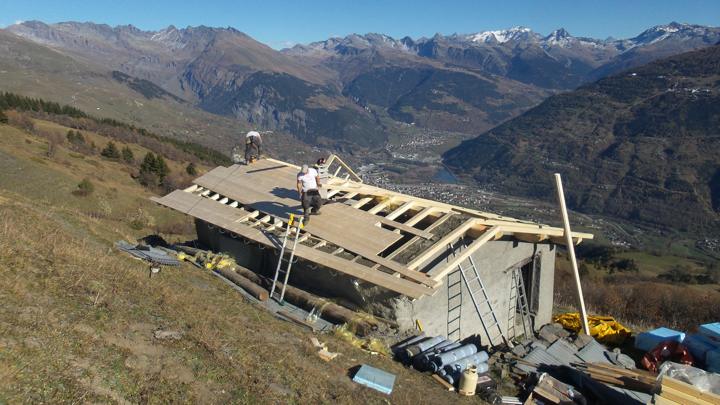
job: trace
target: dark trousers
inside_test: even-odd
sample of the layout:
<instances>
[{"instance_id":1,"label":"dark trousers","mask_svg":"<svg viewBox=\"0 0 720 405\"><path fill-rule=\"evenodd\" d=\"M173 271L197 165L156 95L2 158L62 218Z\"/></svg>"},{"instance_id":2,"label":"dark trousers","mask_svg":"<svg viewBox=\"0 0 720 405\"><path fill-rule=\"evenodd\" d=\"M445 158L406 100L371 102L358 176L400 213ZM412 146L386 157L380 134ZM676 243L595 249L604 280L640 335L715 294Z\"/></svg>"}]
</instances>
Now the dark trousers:
<instances>
[{"instance_id":1,"label":"dark trousers","mask_svg":"<svg viewBox=\"0 0 720 405\"><path fill-rule=\"evenodd\" d=\"M308 190L307 192L303 192L302 195L301 201L305 217L307 218L309 214L309 209L312 207L315 213L319 212L321 207L323 203L322 198L317 190Z\"/></svg>"},{"instance_id":2,"label":"dark trousers","mask_svg":"<svg viewBox=\"0 0 720 405\"><path fill-rule=\"evenodd\" d=\"M247 140L246 144L245 153L245 158L246 162L250 161L251 157L259 158L261 153L262 141L256 137L252 137Z\"/></svg>"}]
</instances>

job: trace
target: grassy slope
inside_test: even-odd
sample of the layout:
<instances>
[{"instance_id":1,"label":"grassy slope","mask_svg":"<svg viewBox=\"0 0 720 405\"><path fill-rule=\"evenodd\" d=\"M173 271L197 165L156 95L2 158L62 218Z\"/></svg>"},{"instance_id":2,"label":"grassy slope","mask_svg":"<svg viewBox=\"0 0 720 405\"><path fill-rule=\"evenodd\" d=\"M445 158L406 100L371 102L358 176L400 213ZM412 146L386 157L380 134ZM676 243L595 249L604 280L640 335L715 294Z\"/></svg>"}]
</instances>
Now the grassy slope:
<instances>
[{"instance_id":1,"label":"grassy slope","mask_svg":"<svg viewBox=\"0 0 720 405\"><path fill-rule=\"evenodd\" d=\"M111 243L122 238L130 240L151 233L152 229L132 230L127 217L142 208L160 225L186 222L190 219L152 205L146 200L150 194L132 180L121 165L96 156L81 158L61 146L52 158L47 158L45 140L0 124L0 260L0 382L0 402L131 402L246 403L269 402L335 403L382 402L411 403L460 400L457 396L443 391L426 376L407 370L390 360L369 355L329 336L321 338L342 355L329 364L315 356L306 330L280 320L242 300L240 295L210 274L187 265L166 269L149 280L146 265L114 250ZM346 374L350 368L361 363L373 364L398 375L394 393L388 397L352 383ZM76 197L70 193L85 176L97 186L91 197ZM180 341L157 341L152 338L153 330L170 329L185 332ZM97 145L103 145L106 139L90 134ZM101 209L101 199L109 203L111 213ZM171 238L186 239L194 235L175 235ZM54 126L38 121L37 126Z\"/></svg>"}]
</instances>

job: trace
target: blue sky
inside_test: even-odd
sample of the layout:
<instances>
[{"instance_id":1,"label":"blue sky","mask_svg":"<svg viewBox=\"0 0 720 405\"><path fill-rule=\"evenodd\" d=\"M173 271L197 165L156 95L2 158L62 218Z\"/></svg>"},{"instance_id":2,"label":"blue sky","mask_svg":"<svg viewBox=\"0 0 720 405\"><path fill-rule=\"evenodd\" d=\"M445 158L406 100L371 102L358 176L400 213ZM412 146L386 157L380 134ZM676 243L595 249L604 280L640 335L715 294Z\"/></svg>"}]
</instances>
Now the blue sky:
<instances>
[{"instance_id":1,"label":"blue sky","mask_svg":"<svg viewBox=\"0 0 720 405\"><path fill-rule=\"evenodd\" d=\"M307 0L283 1L261 0L248 1L212 0L201 1L137 0L92 1L54 0L0 0L0 26L6 26L17 21L37 19L45 22L76 21L90 21L112 25L132 24L142 29L155 30L172 24L179 27L191 25L232 26L275 48L325 39L331 36L343 36L350 33L380 32L396 37L410 36L416 38L435 34L470 33L519 25L527 26L540 33L546 34L559 27L565 27L572 35L604 38L611 36L618 38L632 37L648 27L673 21L720 26L720 0L626 0L622 1L550 0L537 1L529 0L499 1L464 0L454 1L432 0L398 1L364 0L345 1Z\"/></svg>"}]
</instances>

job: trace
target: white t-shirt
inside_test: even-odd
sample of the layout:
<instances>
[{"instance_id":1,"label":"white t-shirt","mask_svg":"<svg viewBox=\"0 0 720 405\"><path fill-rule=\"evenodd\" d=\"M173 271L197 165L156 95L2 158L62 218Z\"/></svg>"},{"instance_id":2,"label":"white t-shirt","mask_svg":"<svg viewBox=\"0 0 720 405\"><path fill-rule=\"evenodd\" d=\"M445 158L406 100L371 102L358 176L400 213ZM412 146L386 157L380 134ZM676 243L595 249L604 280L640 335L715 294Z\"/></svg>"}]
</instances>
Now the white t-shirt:
<instances>
[{"instance_id":1,"label":"white t-shirt","mask_svg":"<svg viewBox=\"0 0 720 405\"><path fill-rule=\"evenodd\" d=\"M317 171L313 168L309 168L306 174L299 173L297 178L302 184L302 191L307 192L308 190L317 189L318 187L316 179L318 175Z\"/></svg>"}]
</instances>

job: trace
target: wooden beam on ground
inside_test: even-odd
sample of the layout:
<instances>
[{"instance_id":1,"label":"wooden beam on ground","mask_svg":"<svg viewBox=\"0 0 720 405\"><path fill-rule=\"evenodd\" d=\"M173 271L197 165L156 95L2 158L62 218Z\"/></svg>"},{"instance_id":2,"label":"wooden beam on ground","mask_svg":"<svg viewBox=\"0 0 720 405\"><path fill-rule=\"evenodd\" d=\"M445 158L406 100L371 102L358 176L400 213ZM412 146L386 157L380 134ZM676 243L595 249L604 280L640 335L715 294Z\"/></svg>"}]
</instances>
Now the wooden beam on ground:
<instances>
[{"instance_id":1,"label":"wooden beam on ground","mask_svg":"<svg viewBox=\"0 0 720 405\"><path fill-rule=\"evenodd\" d=\"M414 205L416 203L413 201L408 201L396 209L385 217L386 218L392 220L396 219L398 217L404 213Z\"/></svg>"},{"instance_id":2,"label":"wooden beam on ground","mask_svg":"<svg viewBox=\"0 0 720 405\"><path fill-rule=\"evenodd\" d=\"M496 234L501 231L499 227L492 227L485 232L485 233L470 244L467 248L463 250L457 255L444 267L436 272L432 272L430 273L433 279L440 280L448 274L456 269L462 262L466 260L482 246L489 241L495 238Z\"/></svg>"},{"instance_id":3,"label":"wooden beam on ground","mask_svg":"<svg viewBox=\"0 0 720 405\"><path fill-rule=\"evenodd\" d=\"M355 197L355 196L359 194L356 192L349 192L351 193L346 193L346 194L342 196L342 198L347 199L351 199Z\"/></svg>"},{"instance_id":4,"label":"wooden beam on ground","mask_svg":"<svg viewBox=\"0 0 720 405\"><path fill-rule=\"evenodd\" d=\"M431 259L444 250L448 250L448 245L460 238L471 228L476 225L476 219L472 218L467 220L461 225L443 237L432 246L413 259L407 266L409 269L417 269L423 264Z\"/></svg>"}]
</instances>

